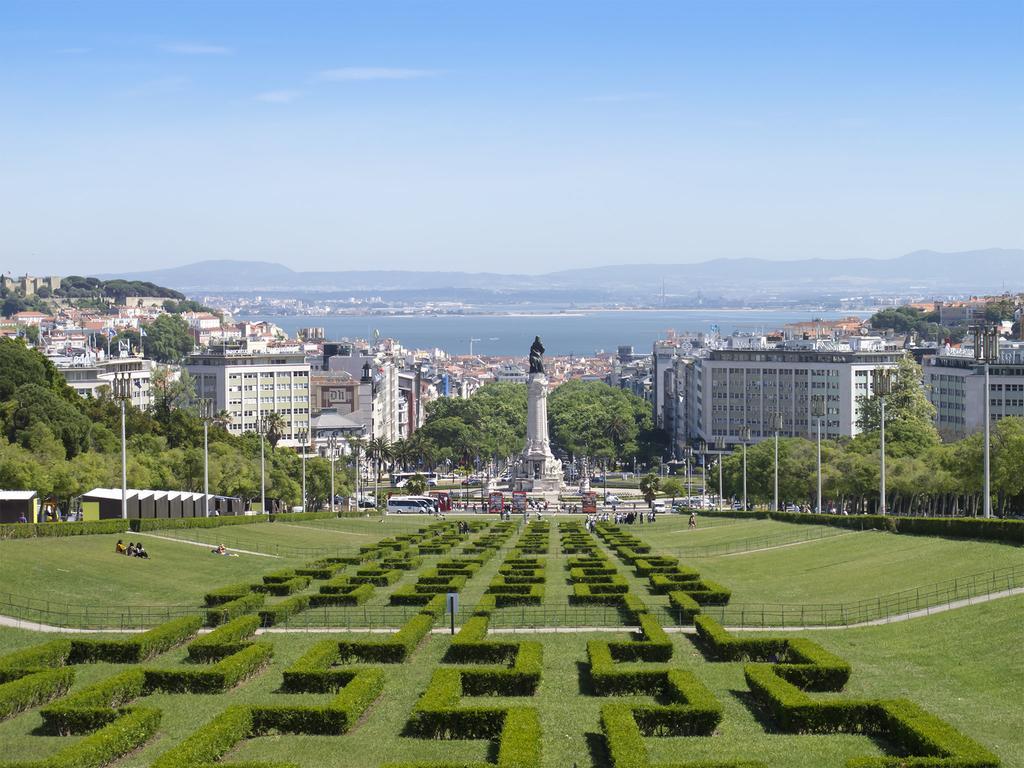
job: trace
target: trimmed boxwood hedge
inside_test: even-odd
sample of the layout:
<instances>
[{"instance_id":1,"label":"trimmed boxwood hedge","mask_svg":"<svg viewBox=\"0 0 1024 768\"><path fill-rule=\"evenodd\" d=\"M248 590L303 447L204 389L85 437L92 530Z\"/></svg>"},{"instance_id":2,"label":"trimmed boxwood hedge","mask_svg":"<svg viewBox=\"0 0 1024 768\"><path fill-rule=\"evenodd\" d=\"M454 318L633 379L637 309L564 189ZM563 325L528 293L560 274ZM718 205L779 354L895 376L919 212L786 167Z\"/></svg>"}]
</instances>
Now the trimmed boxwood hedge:
<instances>
[{"instance_id":1,"label":"trimmed boxwood hedge","mask_svg":"<svg viewBox=\"0 0 1024 768\"><path fill-rule=\"evenodd\" d=\"M214 627L244 615L249 614L259 609L265 603L265 595L251 592L242 596L224 603L207 608L206 613L206 623L210 626Z\"/></svg>"},{"instance_id":2,"label":"trimmed boxwood hedge","mask_svg":"<svg viewBox=\"0 0 1024 768\"><path fill-rule=\"evenodd\" d=\"M255 735L271 732L323 735L341 735L353 726L383 690L385 679L384 671L377 669L363 669L354 673L332 700L325 706L284 705L268 706L253 706L252 711L253 723L252 730Z\"/></svg>"},{"instance_id":3,"label":"trimmed boxwood hedge","mask_svg":"<svg viewBox=\"0 0 1024 768\"><path fill-rule=\"evenodd\" d=\"M43 719L45 730L63 736L94 731L116 720L121 714L118 709L145 694L145 672L139 668L133 668L96 683L53 704L43 708L40 713Z\"/></svg>"},{"instance_id":4,"label":"trimmed boxwood hedge","mask_svg":"<svg viewBox=\"0 0 1024 768\"><path fill-rule=\"evenodd\" d=\"M141 532L153 530L215 528L227 526L256 524L268 522L268 517L264 515L240 515L238 516L224 516L185 518L154 518L132 519L128 521L132 532Z\"/></svg>"},{"instance_id":5,"label":"trimmed boxwood hedge","mask_svg":"<svg viewBox=\"0 0 1024 768\"><path fill-rule=\"evenodd\" d=\"M161 719L161 711L154 708L136 707L119 711L119 717L93 733L85 736L46 759L32 765L36 768L100 768L113 762L144 745L156 732Z\"/></svg>"},{"instance_id":6,"label":"trimmed boxwood hedge","mask_svg":"<svg viewBox=\"0 0 1024 768\"><path fill-rule=\"evenodd\" d=\"M234 654L225 657L213 664L161 670L157 669L145 669L146 691L161 691L173 693L186 693L209 694L223 693L257 672L270 662L272 654L272 645L265 643L251 643Z\"/></svg>"},{"instance_id":7,"label":"trimmed boxwood hedge","mask_svg":"<svg viewBox=\"0 0 1024 768\"><path fill-rule=\"evenodd\" d=\"M999 541L1015 544L1024 544L1024 520L1012 519L957 517L946 518L869 515L848 515L808 514L781 512L749 512L722 510L704 512L708 515L722 517L740 517L754 519L770 519L791 523L824 525L858 530L874 529L906 534L938 536L948 538Z\"/></svg>"},{"instance_id":8,"label":"trimmed boxwood hedge","mask_svg":"<svg viewBox=\"0 0 1024 768\"><path fill-rule=\"evenodd\" d=\"M138 663L165 652L194 636L203 623L199 616L186 616L166 622L150 630L126 639L114 640L72 639L69 662L73 664L95 662L128 663Z\"/></svg>"},{"instance_id":9,"label":"trimmed boxwood hedge","mask_svg":"<svg viewBox=\"0 0 1024 768\"><path fill-rule=\"evenodd\" d=\"M19 672L8 670L4 677L5 681L0 684L0 720L5 720L21 712L52 700L65 694L74 681L74 669L60 667L55 669L26 669Z\"/></svg>"},{"instance_id":10,"label":"trimmed boxwood hedge","mask_svg":"<svg viewBox=\"0 0 1024 768\"><path fill-rule=\"evenodd\" d=\"M295 595L277 603L262 607L258 612L263 626L272 626L308 608L310 604L310 595Z\"/></svg>"},{"instance_id":11,"label":"trimmed boxwood hedge","mask_svg":"<svg viewBox=\"0 0 1024 768\"><path fill-rule=\"evenodd\" d=\"M0 540L20 539L42 537L61 537L83 535L124 533L129 530L129 522L121 519L100 521L57 523L20 523L0 525Z\"/></svg>"},{"instance_id":12,"label":"trimmed boxwood hedge","mask_svg":"<svg viewBox=\"0 0 1024 768\"><path fill-rule=\"evenodd\" d=\"M218 660L235 653L249 643L245 642L255 634L260 625L260 618L254 614L240 617L220 626L213 631L192 641L187 648L189 661L204 663Z\"/></svg>"}]
</instances>

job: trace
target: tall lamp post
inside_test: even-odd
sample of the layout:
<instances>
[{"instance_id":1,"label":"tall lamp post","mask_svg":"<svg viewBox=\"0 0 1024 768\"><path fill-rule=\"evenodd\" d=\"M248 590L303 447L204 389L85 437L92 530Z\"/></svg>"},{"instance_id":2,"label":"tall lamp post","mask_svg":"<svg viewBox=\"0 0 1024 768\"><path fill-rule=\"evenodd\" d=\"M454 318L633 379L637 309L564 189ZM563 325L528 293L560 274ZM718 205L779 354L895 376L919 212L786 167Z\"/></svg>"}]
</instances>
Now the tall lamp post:
<instances>
[{"instance_id":1,"label":"tall lamp post","mask_svg":"<svg viewBox=\"0 0 1024 768\"><path fill-rule=\"evenodd\" d=\"M122 469L122 503L121 518L127 521L127 489L126 466L126 405L131 397L131 374L126 371L114 373L112 392L114 399L120 403L121 415L121 447Z\"/></svg>"},{"instance_id":2,"label":"tall lamp post","mask_svg":"<svg viewBox=\"0 0 1024 768\"><path fill-rule=\"evenodd\" d=\"M717 451L718 479L718 508L721 509L723 501L723 462L724 452L726 448L726 444L725 440L720 438L715 444Z\"/></svg>"},{"instance_id":3,"label":"tall lamp post","mask_svg":"<svg viewBox=\"0 0 1024 768\"><path fill-rule=\"evenodd\" d=\"M329 510L333 515L335 512L335 463L337 452L338 437L333 433L328 439L328 445L330 465L330 499Z\"/></svg>"},{"instance_id":4,"label":"tall lamp post","mask_svg":"<svg viewBox=\"0 0 1024 768\"><path fill-rule=\"evenodd\" d=\"M825 402L823 396L817 396L812 399L812 414L815 418L817 423L817 505L816 510L818 514L822 513L822 474L821 451L822 420L825 414Z\"/></svg>"},{"instance_id":5,"label":"tall lamp post","mask_svg":"<svg viewBox=\"0 0 1024 768\"><path fill-rule=\"evenodd\" d=\"M203 422L204 430L204 517L209 517L210 512L209 479L208 429L209 423L212 418L213 408L213 403L212 399L206 398L199 399L199 415Z\"/></svg>"},{"instance_id":6,"label":"tall lamp post","mask_svg":"<svg viewBox=\"0 0 1024 768\"><path fill-rule=\"evenodd\" d=\"M769 415L770 426L774 434L774 479L773 502L773 512L779 510L779 434L782 428L782 413L778 411L772 411Z\"/></svg>"},{"instance_id":7,"label":"tall lamp post","mask_svg":"<svg viewBox=\"0 0 1024 768\"><path fill-rule=\"evenodd\" d=\"M306 512L307 501L306 482L306 457L309 433L308 429L301 429L296 432L296 436L300 443L301 447L302 485L302 505L301 503L302 512Z\"/></svg>"},{"instance_id":8,"label":"tall lamp post","mask_svg":"<svg viewBox=\"0 0 1024 768\"><path fill-rule=\"evenodd\" d=\"M689 446L685 446L682 450L683 457L686 464L687 474L687 507L691 507L691 464L693 449Z\"/></svg>"},{"instance_id":9,"label":"tall lamp post","mask_svg":"<svg viewBox=\"0 0 1024 768\"><path fill-rule=\"evenodd\" d=\"M266 494L265 471L265 450L264 446L265 434L269 425L267 417L261 414L258 418L257 426L260 437L260 457L261 479L261 513L266 515Z\"/></svg>"},{"instance_id":10,"label":"tall lamp post","mask_svg":"<svg viewBox=\"0 0 1024 768\"><path fill-rule=\"evenodd\" d=\"M747 511L748 507L747 488L747 445L750 441L751 437L751 429L747 425L739 428L739 436L742 446L742 473L743 477L742 488L742 493L743 511Z\"/></svg>"},{"instance_id":11,"label":"tall lamp post","mask_svg":"<svg viewBox=\"0 0 1024 768\"><path fill-rule=\"evenodd\" d=\"M990 363L998 361L999 353L999 336L998 329L994 326L975 326L971 329L974 335L975 359L984 363L984 383L983 414L984 421L983 470L983 517L988 518L992 517L991 500L991 468L990 464L991 452L991 402L990 379Z\"/></svg>"},{"instance_id":12,"label":"tall lamp post","mask_svg":"<svg viewBox=\"0 0 1024 768\"><path fill-rule=\"evenodd\" d=\"M892 390L892 371L888 369L874 369L872 373L873 389L874 394L879 397L880 407L880 497L879 514L887 515L886 488L885 431L885 400Z\"/></svg>"}]
</instances>

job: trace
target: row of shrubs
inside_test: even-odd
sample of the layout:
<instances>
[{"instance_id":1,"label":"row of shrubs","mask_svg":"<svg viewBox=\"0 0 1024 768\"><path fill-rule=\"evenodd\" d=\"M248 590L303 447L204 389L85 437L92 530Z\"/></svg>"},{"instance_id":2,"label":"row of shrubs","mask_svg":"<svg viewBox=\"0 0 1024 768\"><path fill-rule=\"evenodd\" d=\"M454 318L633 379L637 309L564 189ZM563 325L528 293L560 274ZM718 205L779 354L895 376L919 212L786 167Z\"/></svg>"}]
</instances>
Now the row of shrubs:
<instances>
[{"instance_id":1,"label":"row of shrubs","mask_svg":"<svg viewBox=\"0 0 1024 768\"><path fill-rule=\"evenodd\" d=\"M825 525L859 530L874 529L907 534L936 536L948 538L998 541L1015 544L1024 544L1024 520L1012 519L961 517L912 517L885 515L850 515L806 514L786 512L727 510L717 510L704 513L713 516L752 519L769 519L793 523Z\"/></svg>"},{"instance_id":2,"label":"row of shrubs","mask_svg":"<svg viewBox=\"0 0 1024 768\"><path fill-rule=\"evenodd\" d=\"M891 766L941 766L945 768L994 768L1001 763L996 756L946 722L907 700L860 701L847 699L813 700L796 685L780 676L775 665L761 664L747 664L744 669L745 679L754 697L784 730L799 733L856 733L883 738L904 756L900 757L860 758L847 764L859 768Z\"/></svg>"},{"instance_id":3,"label":"row of shrubs","mask_svg":"<svg viewBox=\"0 0 1024 768\"><path fill-rule=\"evenodd\" d=\"M69 662L73 664L96 662L123 663L138 663L165 652L183 643L195 635L203 623L200 616L185 616L162 624L143 633L122 639L112 640L106 639L76 638L72 640Z\"/></svg>"},{"instance_id":4,"label":"row of shrubs","mask_svg":"<svg viewBox=\"0 0 1024 768\"><path fill-rule=\"evenodd\" d=\"M129 531L129 522L121 519L84 522L48 523L29 524L31 523L5 524L0 525L0 540L20 539L42 537L59 537L100 534L114 534Z\"/></svg>"}]
</instances>

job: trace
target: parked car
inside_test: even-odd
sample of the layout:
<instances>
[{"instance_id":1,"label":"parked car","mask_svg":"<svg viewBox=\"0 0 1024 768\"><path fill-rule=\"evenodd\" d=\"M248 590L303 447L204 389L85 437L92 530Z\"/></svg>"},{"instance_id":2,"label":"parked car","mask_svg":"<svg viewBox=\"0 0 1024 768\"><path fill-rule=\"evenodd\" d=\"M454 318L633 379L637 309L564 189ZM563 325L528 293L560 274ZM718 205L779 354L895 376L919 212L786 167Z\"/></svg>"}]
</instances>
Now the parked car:
<instances>
[{"instance_id":1,"label":"parked car","mask_svg":"<svg viewBox=\"0 0 1024 768\"><path fill-rule=\"evenodd\" d=\"M607 494L604 499L604 504L617 505L622 504L622 500L617 496L613 494Z\"/></svg>"}]
</instances>

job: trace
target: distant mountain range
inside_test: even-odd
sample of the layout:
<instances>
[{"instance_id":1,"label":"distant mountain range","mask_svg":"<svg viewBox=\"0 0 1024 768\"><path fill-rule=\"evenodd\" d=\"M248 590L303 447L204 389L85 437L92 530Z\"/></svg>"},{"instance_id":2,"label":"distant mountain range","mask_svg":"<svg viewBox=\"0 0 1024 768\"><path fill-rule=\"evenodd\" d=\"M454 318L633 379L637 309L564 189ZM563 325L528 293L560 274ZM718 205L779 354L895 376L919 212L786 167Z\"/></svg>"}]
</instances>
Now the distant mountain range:
<instances>
[{"instance_id":1,"label":"distant mountain range","mask_svg":"<svg viewBox=\"0 0 1024 768\"><path fill-rule=\"evenodd\" d=\"M450 299L458 291L539 294L577 289L605 294L607 298L677 294L709 293L732 296L747 294L806 295L816 293L915 292L958 293L1024 289L1024 249L989 249L948 253L921 250L893 259L814 259L779 261L754 258L712 260L690 264L656 264L616 265L556 271L541 275L455 272L365 270L300 272L272 262L217 260L161 269L95 277L145 280L186 292L226 293L255 291L278 294L298 291L330 293L444 293Z\"/></svg>"}]
</instances>

